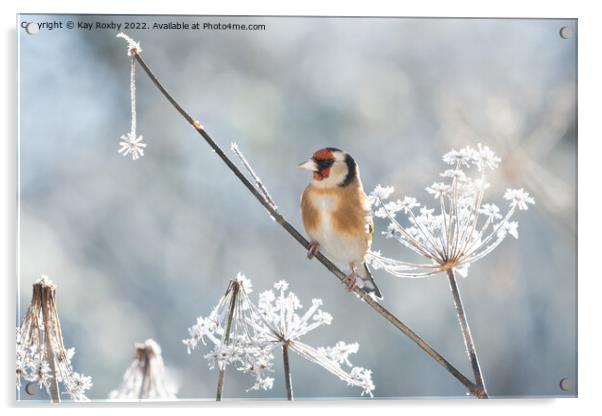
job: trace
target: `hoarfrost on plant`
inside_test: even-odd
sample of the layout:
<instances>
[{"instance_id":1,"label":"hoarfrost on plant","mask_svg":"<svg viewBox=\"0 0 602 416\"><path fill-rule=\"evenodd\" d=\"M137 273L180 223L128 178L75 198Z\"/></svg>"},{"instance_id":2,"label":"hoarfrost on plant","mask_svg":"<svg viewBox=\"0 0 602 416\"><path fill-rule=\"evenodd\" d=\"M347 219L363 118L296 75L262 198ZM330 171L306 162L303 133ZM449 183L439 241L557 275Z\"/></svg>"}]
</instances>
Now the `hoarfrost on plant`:
<instances>
[{"instance_id":1,"label":"hoarfrost on plant","mask_svg":"<svg viewBox=\"0 0 602 416\"><path fill-rule=\"evenodd\" d=\"M359 350L359 343L347 344L341 341L333 347L323 347L315 348L302 342L300 338L320 327L332 324L333 316L321 309L323 303L321 299L312 299L311 304L305 311L299 298L289 290L288 282L281 280L273 284L273 289L259 293L256 305L250 298L247 289L251 287L250 281L239 274L229 285L226 292L208 317L199 317L196 324L189 329L190 338L183 340L190 352L201 343L211 342L214 348L205 356L211 368L223 369L232 364L236 364L237 370L252 375L256 383L247 390L272 389L274 378L269 375L273 372L274 349L286 345L293 351L309 361L317 364L349 384L362 388L362 394L372 394L374 387L371 381L371 372L353 368L346 370L341 364L352 367L348 357ZM230 310L233 310L229 338L226 333Z\"/></svg>"},{"instance_id":2,"label":"hoarfrost on plant","mask_svg":"<svg viewBox=\"0 0 602 416\"><path fill-rule=\"evenodd\" d=\"M402 200L387 201L394 189L379 184L368 198L375 209L375 216L388 220L387 230L382 233L387 238L392 238L417 254L427 259L427 263L414 263L385 257L376 251L370 251L367 260L376 269L383 269L396 276L414 278L427 277L452 269L463 275L467 274L469 266L489 254L509 235L518 238L518 222L510 221L516 210L527 210L535 201L523 188L506 190L503 198L509 202L507 211L503 214L498 206L484 201L484 193L490 186L486 179L486 173L497 168L502 161L490 148L479 143L476 148L469 146L446 153L442 159L449 167L440 174L444 181L437 181L425 189L438 202L437 211L419 203L415 198L406 195ZM399 211L406 215L405 219L397 219Z\"/></svg>"}]
</instances>

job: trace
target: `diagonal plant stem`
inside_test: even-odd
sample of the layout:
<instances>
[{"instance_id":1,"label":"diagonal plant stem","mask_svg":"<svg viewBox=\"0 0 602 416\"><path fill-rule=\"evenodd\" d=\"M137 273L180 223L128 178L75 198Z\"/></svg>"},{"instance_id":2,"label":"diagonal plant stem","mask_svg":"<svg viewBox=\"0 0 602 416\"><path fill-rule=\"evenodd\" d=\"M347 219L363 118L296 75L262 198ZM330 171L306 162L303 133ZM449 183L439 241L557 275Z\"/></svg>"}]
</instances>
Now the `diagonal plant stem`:
<instances>
[{"instance_id":1,"label":"diagonal plant stem","mask_svg":"<svg viewBox=\"0 0 602 416\"><path fill-rule=\"evenodd\" d=\"M233 318L239 287L238 282L232 281L230 284L233 291L230 306L227 324L226 329L222 343L222 346L226 346L229 342ZM216 397L216 401L221 401L223 392L225 375L225 364L219 371Z\"/></svg>"},{"instance_id":2,"label":"diagonal plant stem","mask_svg":"<svg viewBox=\"0 0 602 416\"><path fill-rule=\"evenodd\" d=\"M477 385L481 388L484 394L488 395L485 385L474 344L469 326L467 321L457 282L453 270L449 269L447 272L449 282L453 297L457 315L459 321L465 344Z\"/></svg>"},{"instance_id":3,"label":"diagonal plant stem","mask_svg":"<svg viewBox=\"0 0 602 416\"><path fill-rule=\"evenodd\" d=\"M181 115L205 140L212 149L259 202L267 210L277 223L281 225L289 234L307 250L310 243L275 209L271 205L208 134L200 123L189 115L175 100L168 92L137 52L133 50L136 59L154 84L169 102ZM409 338L466 387L474 395L478 398L487 398L486 393L483 388L472 382L420 337L373 298L357 286L351 291ZM322 254L318 251L314 257L319 261L342 282L345 277L344 273Z\"/></svg>"},{"instance_id":4,"label":"diagonal plant stem","mask_svg":"<svg viewBox=\"0 0 602 416\"><path fill-rule=\"evenodd\" d=\"M292 401L293 399L292 381L292 377L290 369L289 358L289 346L287 341L282 345L283 355L283 361L285 377L285 382L287 393L287 400Z\"/></svg>"}]
</instances>

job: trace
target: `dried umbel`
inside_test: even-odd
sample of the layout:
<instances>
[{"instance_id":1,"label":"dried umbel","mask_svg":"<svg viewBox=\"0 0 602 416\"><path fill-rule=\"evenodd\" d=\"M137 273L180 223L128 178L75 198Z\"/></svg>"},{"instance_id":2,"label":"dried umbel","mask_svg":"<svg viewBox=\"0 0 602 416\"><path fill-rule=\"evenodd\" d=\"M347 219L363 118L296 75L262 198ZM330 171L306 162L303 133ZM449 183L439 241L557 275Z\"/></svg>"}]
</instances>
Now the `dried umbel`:
<instances>
[{"instance_id":1,"label":"dried umbel","mask_svg":"<svg viewBox=\"0 0 602 416\"><path fill-rule=\"evenodd\" d=\"M209 361L210 368L218 368L222 374L227 365L236 363L238 370L255 376L256 383L248 390L269 389L273 387L274 378L268 375L273 372L274 348L282 347L287 388L292 399L288 350L292 350L309 361L319 365L349 384L362 388L362 394L366 393L372 395L374 385L371 379L371 371L360 367L353 367L349 361L349 355L358 351L359 345L340 342L334 347L324 348L314 348L298 340L309 332L324 325L330 325L333 316L321 310L322 300L316 299L312 300L312 304L304 313L298 313L302 306L295 294L287 291L288 283L284 281L275 282L274 288L277 292L270 290L261 293L257 305L250 299L251 283L244 275L240 274L230 283L227 291L209 317L198 317L196 325L189 329L190 338L183 341L188 347L189 352L197 347L199 341L206 345L207 339L214 345L214 349L204 357ZM218 399L222 396L218 389Z\"/></svg>"},{"instance_id":2,"label":"dried umbel","mask_svg":"<svg viewBox=\"0 0 602 416\"><path fill-rule=\"evenodd\" d=\"M477 385L480 389L475 395L483 398L488 396L474 343L456 279L455 271L466 277L470 265L491 253L509 235L518 238L518 222L511 220L517 210L527 210L529 205L536 202L524 189L507 189L503 197L510 204L504 215L496 204L484 202L485 190L490 186L486 180L486 172L497 168L501 160L492 150L479 143L476 148L469 146L446 153L442 159L450 167L440 174L442 181L435 182L425 190L438 202L439 212L420 204L415 198L406 196L401 200L385 202L393 192L393 188L378 185L369 198L375 209L375 216L388 219L388 230L382 233L388 238L393 238L415 253L427 259L427 263L413 263L381 256L379 252L369 252L368 260L375 269L382 269L397 277L420 278L445 273L448 278L458 319ZM400 211L408 217L404 220L396 218Z\"/></svg>"},{"instance_id":3,"label":"dried umbel","mask_svg":"<svg viewBox=\"0 0 602 416\"><path fill-rule=\"evenodd\" d=\"M269 290L260 294L257 307L253 306L261 319L258 325L259 338L262 343L271 347L282 346L284 350L289 348L297 353L302 357L320 366L330 372L349 385L360 387L363 395L368 393L371 397L375 387L371 378L372 371L361 367L353 367L349 361L349 355L358 351L360 345L356 343L348 345L341 340L333 347L323 347L315 348L300 341L301 337L320 327L331 324L333 316L321 309L322 299L312 299L311 306L301 313L303 307L300 301L294 293L288 290L288 283L282 280L274 283L273 287L276 292ZM347 370L341 364L348 365Z\"/></svg>"},{"instance_id":4,"label":"dried umbel","mask_svg":"<svg viewBox=\"0 0 602 416\"><path fill-rule=\"evenodd\" d=\"M142 343L136 343L134 358L132 362L124 374L122 382L118 388L109 394L109 398L113 400L134 400L138 399L171 400L176 398L177 389L175 385L168 375L161 354L161 348L154 340L149 339Z\"/></svg>"},{"instance_id":5,"label":"dried umbel","mask_svg":"<svg viewBox=\"0 0 602 416\"><path fill-rule=\"evenodd\" d=\"M197 318L197 323L188 329L190 338L183 340L188 349L188 353L195 349L200 342L205 346L209 340L213 346L213 350L205 355L211 369L217 368L219 372L217 395L217 400L221 400L224 381L224 372L227 365L234 363L238 364L237 370L253 375L256 382L249 390L267 390L272 388L274 379L268 375L273 372L272 367L273 356L270 348L258 342L256 322L257 318L254 314L249 295L253 291L251 282L240 272L234 279L229 282L227 290L209 316Z\"/></svg>"},{"instance_id":6,"label":"dried umbel","mask_svg":"<svg viewBox=\"0 0 602 416\"><path fill-rule=\"evenodd\" d=\"M37 384L45 389L54 402L60 402L61 397L60 385L73 401L88 401L85 393L92 385L91 378L75 372L70 362L75 352L74 348L66 349L64 345L59 317L56 304L56 286L44 275L33 284L33 296L24 318L16 334L16 376L18 390L23 380Z\"/></svg>"},{"instance_id":7,"label":"dried umbel","mask_svg":"<svg viewBox=\"0 0 602 416\"><path fill-rule=\"evenodd\" d=\"M429 262L420 264L384 257L378 252L371 252L367 259L375 269L383 269L395 276L414 278L427 277L453 269L465 277L470 265L488 255L509 235L518 238L518 222L511 220L517 210L527 210L529 205L536 202L524 189L507 189L504 195L510 206L504 215L496 204L484 202L485 190L490 186L486 180L486 172L497 168L501 160L489 147L479 144L476 148L468 146L459 150L453 150L443 156L443 161L451 167L440 174L442 181L435 182L425 190L437 201L439 212L420 204L415 198L406 196L401 200L385 202L394 191L393 187L383 187L378 185L370 195L370 200L375 208L375 216L389 220L388 230L382 233L388 238L393 238L415 253L426 258ZM400 211L407 216L405 220L395 218Z\"/></svg>"}]
</instances>

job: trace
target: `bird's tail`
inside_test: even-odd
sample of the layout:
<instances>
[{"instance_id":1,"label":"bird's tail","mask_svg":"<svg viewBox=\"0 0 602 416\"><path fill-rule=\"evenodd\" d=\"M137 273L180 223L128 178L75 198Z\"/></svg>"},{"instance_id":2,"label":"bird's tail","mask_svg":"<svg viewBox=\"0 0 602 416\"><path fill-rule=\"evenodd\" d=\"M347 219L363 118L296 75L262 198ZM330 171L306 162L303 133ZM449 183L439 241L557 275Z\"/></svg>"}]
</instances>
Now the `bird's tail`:
<instances>
[{"instance_id":1,"label":"bird's tail","mask_svg":"<svg viewBox=\"0 0 602 416\"><path fill-rule=\"evenodd\" d=\"M362 289L367 293L373 293L377 299L382 300L383 297L376 283L373 278L370 270L365 262L364 262L363 266L365 270L365 278L360 272L359 277L363 280L363 285Z\"/></svg>"}]
</instances>

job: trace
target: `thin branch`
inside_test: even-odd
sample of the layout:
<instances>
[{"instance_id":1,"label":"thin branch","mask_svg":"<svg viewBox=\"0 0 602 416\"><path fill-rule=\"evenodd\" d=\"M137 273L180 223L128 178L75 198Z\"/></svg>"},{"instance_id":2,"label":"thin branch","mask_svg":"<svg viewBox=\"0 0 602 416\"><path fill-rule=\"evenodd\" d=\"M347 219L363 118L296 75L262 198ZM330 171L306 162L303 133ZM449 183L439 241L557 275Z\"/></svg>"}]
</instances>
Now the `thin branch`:
<instances>
[{"instance_id":1,"label":"thin branch","mask_svg":"<svg viewBox=\"0 0 602 416\"><path fill-rule=\"evenodd\" d=\"M134 52L135 58L158 89L169 102L196 131L201 135L212 149L259 202L286 231L300 244L307 250L310 243L276 210L270 204L230 159L209 135L200 123L192 118L175 100L162 85L138 53ZM352 292L366 303L415 343L459 381L473 394L478 397L482 397L484 393L482 388L471 381L458 370L426 342L373 298L359 287L355 287ZM321 253L317 252L314 257L341 281L345 278L345 274Z\"/></svg>"},{"instance_id":2,"label":"thin branch","mask_svg":"<svg viewBox=\"0 0 602 416\"><path fill-rule=\"evenodd\" d=\"M284 367L285 381L287 393L287 400L291 401L293 400L292 379L291 370L290 372L289 356L288 351L289 347L287 341L282 345L283 355L283 363Z\"/></svg>"},{"instance_id":3,"label":"thin branch","mask_svg":"<svg viewBox=\"0 0 602 416\"><path fill-rule=\"evenodd\" d=\"M452 293L457 314L464 339L467 351L471 364L477 385L482 389L483 398L487 398L488 394L485 386L474 343L466 317L463 305L454 273L452 269L447 270L450 287Z\"/></svg>"},{"instance_id":4,"label":"thin branch","mask_svg":"<svg viewBox=\"0 0 602 416\"><path fill-rule=\"evenodd\" d=\"M256 184L266 200L267 200L276 211L278 208L276 204L263 183L259 177L255 172L251 166L236 144L232 144L231 149L239 158L249 173L255 181Z\"/></svg>"}]
</instances>

